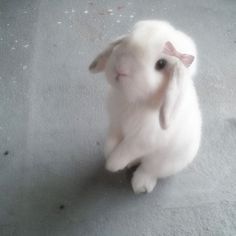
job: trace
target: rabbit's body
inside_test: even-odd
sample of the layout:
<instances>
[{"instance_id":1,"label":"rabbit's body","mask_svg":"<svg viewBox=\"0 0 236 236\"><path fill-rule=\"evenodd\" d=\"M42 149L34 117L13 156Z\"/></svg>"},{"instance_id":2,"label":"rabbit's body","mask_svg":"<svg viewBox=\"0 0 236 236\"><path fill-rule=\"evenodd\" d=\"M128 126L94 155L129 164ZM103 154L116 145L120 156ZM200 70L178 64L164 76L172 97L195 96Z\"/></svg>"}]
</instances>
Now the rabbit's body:
<instances>
[{"instance_id":1,"label":"rabbit's body","mask_svg":"<svg viewBox=\"0 0 236 236\"><path fill-rule=\"evenodd\" d=\"M159 29L159 33L163 31L166 35L159 37L155 34L152 40L154 42L158 42L158 46L151 46L150 48L155 50L161 48L166 41L170 40L184 50L196 57L196 51L195 46L191 39L181 32L177 31L167 23L155 21L144 21L137 25L132 35L128 38L123 47L119 40L120 47L114 43L105 66L105 71L109 82L111 86L107 101L110 123L105 150L107 160L106 167L109 170L114 172L120 170L138 161L140 164L132 179L132 187L136 193L147 191L151 192L155 186L157 179L172 175L186 167L195 157L199 147L201 135L201 115L198 103L198 99L192 79L192 77L196 69L196 59L190 68L186 68L183 63L172 56L168 58L168 66L166 70L162 70L160 74L152 71L152 55L152 50L146 53L147 46L143 47L138 44L144 44L146 35L153 34L151 29ZM163 59L165 57L159 49L159 53ZM143 66L150 58L150 69L148 63ZM98 60L94 65L98 68ZM142 55L141 60L137 55Z\"/></svg>"},{"instance_id":2,"label":"rabbit's body","mask_svg":"<svg viewBox=\"0 0 236 236\"><path fill-rule=\"evenodd\" d=\"M128 104L124 97L114 91L110 91L108 99L108 110L110 118L110 128L117 138L116 143L112 135L108 136L107 145L106 149L113 149L105 152L110 152L123 140L127 139L127 153L130 146L135 145L137 150L141 153L142 151L144 156L138 156L140 158L132 159L127 163L129 164L138 160L146 170L148 174L156 178L162 178L172 175L186 167L194 158L199 147L201 134L201 114L199 109L197 96L191 80L190 80L184 95L185 97L182 101L181 110L176 118L172 123L170 128L166 130L162 129L159 124L159 111L157 108L156 110L146 104ZM108 162L108 170L117 171L125 167L121 158L116 161L121 161L120 165ZM109 145L111 141L113 143L111 148ZM133 189L138 192L142 189ZM144 190L150 191L153 189L145 189ZM186 116L186 112L188 112L188 116Z\"/></svg>"}]
</instances>

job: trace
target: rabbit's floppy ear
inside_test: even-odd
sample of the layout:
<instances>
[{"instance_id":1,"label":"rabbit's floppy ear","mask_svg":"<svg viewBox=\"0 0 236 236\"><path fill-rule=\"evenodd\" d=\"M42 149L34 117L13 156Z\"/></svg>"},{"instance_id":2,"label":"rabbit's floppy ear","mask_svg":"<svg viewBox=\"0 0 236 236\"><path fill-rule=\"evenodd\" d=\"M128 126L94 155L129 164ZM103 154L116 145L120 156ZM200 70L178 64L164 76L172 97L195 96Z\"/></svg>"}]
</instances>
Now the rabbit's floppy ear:
<instances>
[{"instance_id":1,"label":"rabbit's floppy ear","mask_svg":"<svg viewBox=\"0 0 236 236\"><path fill-rule=\"evenodd\" d=\"M166 74L166 76L168 81L163 94L162 102L159 115L160 125L162 129L166 129L170 126L171 122L175 117L176 113L177 114L181 99L182 91L183 87L184 77L183 65L178 62L170 68Z\"/></svg>"},{"instance_id":2,"label":"rabbit's floppy ear","mask_svg":"<svg viewBox=\"0 0 236 236\"><path fill-rule=\"evenodd\" d=\"M194 56L188 54L184 54L177 51L171 42L166 42L164 48L163 52L169 56L174 57L179 60L177 60L174 65L169 66L169 67L165 73L168 81L163 94L163 98L159 116L160 124L163 129L167 129L178 112L180 106L184 84L186 67L187 68L190 66L194 60Z\"/></svg>"},{"instance_id":3,"label":"rabbit's floppy ear","mask_svg":"<svg viewBox=\"0 0 236 236\"><path fill-rule=\"evenodd\" d=\"M119 44L124 40L126 36L121 36L112 42L99 54L97 56L90 65L89 67L89 71L93 73L97 73L102 71L104 70L108 59L111 54L114 47Z\"/></svg>"}]
</instances>

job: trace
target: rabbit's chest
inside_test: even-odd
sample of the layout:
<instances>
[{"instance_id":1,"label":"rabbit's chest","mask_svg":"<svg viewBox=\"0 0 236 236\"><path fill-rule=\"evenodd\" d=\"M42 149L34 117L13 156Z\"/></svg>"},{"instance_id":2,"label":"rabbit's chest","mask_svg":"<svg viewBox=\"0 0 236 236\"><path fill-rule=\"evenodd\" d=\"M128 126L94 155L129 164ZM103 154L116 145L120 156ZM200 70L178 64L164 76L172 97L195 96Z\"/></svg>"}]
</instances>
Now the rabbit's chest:
<instances>
[{"instance_id":1,"label":"rabbit's chest","mask_svg":"<svg viewBox=\"0 0 236 236\"><path fill-rule=\"evenodd\" d=\"M158 122L157 116L155 114L147 112L146 110L131 108L128 109L120 113L120 123L122 131L124 135L124 136L131 135L147 135L152 133L156 131L156 127L157 127L156 123Z\"/></svg>"},{"instance_id":2,"label":"rabbit's chest","mask_svg":"<svg viewBox=\"0 0 236 236\"><path fill-rule=\"evenodd\" d=\"M150 135L158 131L159 123L159 118L158 112L154 112L150 110L145 107L141 107L140 105L128 104L123 101L123 99L117 99L117 97L110 96L107 102L108 106L108 111L111 125L115 126L121 130L124 136L131 136Z\"/></svg>"}]
</instances>

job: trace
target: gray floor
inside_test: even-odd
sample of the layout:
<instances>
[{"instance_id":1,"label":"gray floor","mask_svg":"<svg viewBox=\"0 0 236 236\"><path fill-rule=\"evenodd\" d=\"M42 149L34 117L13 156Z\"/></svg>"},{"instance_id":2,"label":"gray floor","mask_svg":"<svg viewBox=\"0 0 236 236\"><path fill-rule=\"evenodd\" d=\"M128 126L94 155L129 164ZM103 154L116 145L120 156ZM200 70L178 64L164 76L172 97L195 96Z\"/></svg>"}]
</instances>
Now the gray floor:
<instances>
[{"instance_id":1,"label":"gray floor","mask_svg":"<svg viewBox=\"0 0 236 236\"><path fill-rule=\"evenodd\" d=\"M57 0L46 1L28 0L0 0L0 195L0 235L50 235L113 236L198 235L236 235L236 86L236 1L224 0L200 1L191 0L113 1L105 0L101 1ZM127 173L109 174L103 168L103 148L107 119L104 104L106 85L102 75L94 76L88 73L87 68L94 55L112 38L125 32L138 20L150 18L165 19L191 35L198 45L200 65L196 82L202 108L204 121L202 146L197 158L191 166L176 176L160 181L152 194L136 196L132 192Z\"/></svg>"}]
</instances>

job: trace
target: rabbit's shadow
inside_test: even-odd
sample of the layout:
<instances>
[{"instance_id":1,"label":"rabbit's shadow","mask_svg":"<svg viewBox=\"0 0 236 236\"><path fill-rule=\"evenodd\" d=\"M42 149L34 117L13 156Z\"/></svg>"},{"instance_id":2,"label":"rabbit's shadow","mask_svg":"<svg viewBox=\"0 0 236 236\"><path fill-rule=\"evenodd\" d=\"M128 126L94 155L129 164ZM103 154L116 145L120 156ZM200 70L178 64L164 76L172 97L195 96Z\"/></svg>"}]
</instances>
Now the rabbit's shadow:
<instances>
[{"instance_id":1,"label":"rabbit's shadow","mask_svg":"<svg viewBox=\"0 0 236 236\"><path fill-rule=\"evenodd\" d=\"M116 173L110 173L105 170L102 156L93 167L85 174L79 173L80 167L78 167L78 174L61 176L55 175L51 176L47 176L47 180L35 185L33 189L28 189L27 210L25 217L26 221L24 225L22 225L24 234L32 232L39 232L39 235L53 235L60 235L60 233L75 227L80 230L80 235L88 235L87 231L90 227L91 222L96 222L100 217L100 221L104 215L114 216L115 209L123 209L131 205L136 205L148 195L144 194L138 196L133 193L130 182L135 167ZM66 170L70 169L69 163L68 166L64 166L63 169ZM160 191L157 195L161 195Z\"/></svg>"},{"instance_id":2,"label":"rabbit's shadow","mask_svg":"<svg viewBox=\"0 0 236 236\"><path fill-rule=\"evenodd\" d=\"M46 181L41 179L45 178L36 171L35 175L37 179L30 187L26 185L27 191L27 207L23 213L24 221L21 227L24 233L35 232L47 232L48 235L57 235L58 232L67 228L76 223L77 227L81 230L85 229L87 224L98 214L97 211L102 211L105 206L109 207L109 203L116 204L122 204L131 197L134 196L130 184L130 179L133 171L128 170L117 173L110 173L105 170L104 166L104 162L101 157L92 170L88 171L85 175L80 175L78 166L78 174L72 175L64 175L63 177L59 175L47 175ZM69 164L63 167L65 170L70 168Z\"/></svg>"}]
</instances>

